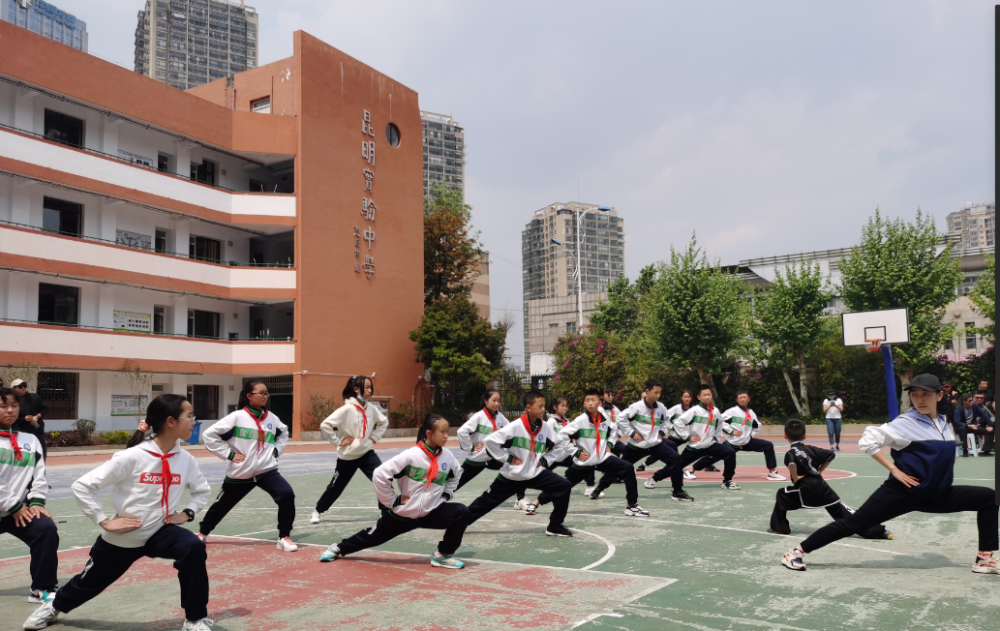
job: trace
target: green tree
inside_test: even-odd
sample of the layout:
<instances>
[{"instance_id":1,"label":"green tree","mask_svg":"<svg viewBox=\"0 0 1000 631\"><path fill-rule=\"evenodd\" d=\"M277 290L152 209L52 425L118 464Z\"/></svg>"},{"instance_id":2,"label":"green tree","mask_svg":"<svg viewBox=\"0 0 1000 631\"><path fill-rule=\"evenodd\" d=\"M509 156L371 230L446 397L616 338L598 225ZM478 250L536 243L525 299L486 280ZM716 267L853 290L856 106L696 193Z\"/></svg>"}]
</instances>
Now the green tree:
<instances>
[{"instance_id":1,"label":"green tree","mask_svg":"<svg viewBox=\"0 0 1000 631\"><path fill-rule=\"evenodd\" d=\"M615 332L588 328L584 332L568 334L560 339L553 351L556 372L551 383L553 394L566 397L573 411L582 411L583 393L586 389L608 387L615 391L615 399L619 401L633 401L643 392L645 381L656 374L657 368L648 353L635 338L627 338Z\"/></svg>"},{"instance_id":2,"label":"green tree","mask_svg":"<svg viewBox=\"0 0 1000 631\"><path fill-rule=\"evenodd\" d=\"M982 327L976 327L975 332L986 337L991 344L995 343L995 256L985 255L986 269L977 278L973 290L968 295L973 305L973 310L980 315L988 319L989 323Z\"/></svg>"},{"instance_id":3,"label":"green tree","mask_svg":"<svg viewBox=\"0 0 1000 631\"><path fill-rule=\"evenodd\" d=\"M598 330L616 333L626 337L641 336L643 332L642 313L642 305L652 286L657 270L652 264L641 270L639 277L635 282L630 282L624 275L608 285L607 297L596 305L596 312L591 315L590 322L591 326Z\"/></svg>"},{"instance_id":4,"label":"green tree","mask_svg":"<svg viewBox=\"0 0 1000 631\"><path fill-rule=\"evenodd\" d=\"M674 370L696 370L702 382L714 386L711 376L742 356L747 347L749 312L749 300L744 296L745 286L740 278L716 264L710 265L694 236L684 250L678 251L671 247L670 262L658 264L655 278L642 308L651 344L660 360Z\"/></svg>"},{"instance_id":5,"label":"green tree","mask_svg":"<svg viewBox=\"0 0 1000 631\"><path fill-rule=\"evenodd\" d=\"M950 244L938 251L941 239L932 217L923 215L919 210L913 223L900 219L883 219L877 207L875 214L863 229L861 242L840 263L842 278L841 294L847 307L852 311L907 308L910 322L910 343L893 347L895 368L903 386L907 386L914 375L931 365L944 341L953 335L954 324L941 325L946 305L953 301L962 276L958 260L952 258ZM908 410L910 400L904 391L901 403L903 408Z\"/></svg>"},{"instance_id":6,"label":"green tree","mask_svg":"<svg viewBox=\"0 0 1000 631\"><path fill-rule=\"evenodd\" d=\"M426 307L419 327L410 332L409 338L416 343L416 362L422 363L430 370L432 381L447 384L453 407L457 404L457 392L459 385L471 382L484 383L499 374L502 363L508 326L505 322L494 325L479 315L477 307L464 295L455 295L439 298Z\"/></svg>"},{"instance_id":7,"label":"green tree","mask_svg":"<svg viewBox=\"0 0 1000 631\"><path fill-rule=\"evenodd\" d=\"M424 275L425 305L429 305L438 298L470 294L472 283L478 275L478 267L483 255L477 239L478 234L470 234L471 207L464 202L462 192L435 182L424 204Z\"/></svg>"},{"instance_id":8,"label":"green tree","mask_svg":"<svg viewBox=\"0 0 1000 631\"><path fill-rule=\"evenodd\" d=\"M758 294L755 311L754 331L757 338L765 344L770 361L782 370L790 395L798 413L806 417L810 417L806 367L806 351L813 346L821 332L823 312L831 294L823 288L823 279L818 264L810 261L797 266L786 267L784 274L776 268L774 281L768 289ZM799 374L799 397L795 392L788 370L794 364Z\"/></svg>"}]
</instances>

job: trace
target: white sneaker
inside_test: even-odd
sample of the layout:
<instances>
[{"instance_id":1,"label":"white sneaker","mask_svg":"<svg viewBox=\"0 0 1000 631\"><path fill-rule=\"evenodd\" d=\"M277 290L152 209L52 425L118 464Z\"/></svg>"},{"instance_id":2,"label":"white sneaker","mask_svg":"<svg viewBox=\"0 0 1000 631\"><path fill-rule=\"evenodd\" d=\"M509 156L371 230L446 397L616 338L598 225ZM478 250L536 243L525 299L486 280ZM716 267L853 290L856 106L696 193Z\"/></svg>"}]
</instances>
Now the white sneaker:
<instances>
[{"instance_id":1,"label":"white sneaker","mask_svg":"<svg viewBox=\"0 0 1000 631\"><path fill-rule=\"evenodd\" d=\"M780 474L776 472L769 472L767 475L767 479L773 481L784 481L787 479Z\"/></svg>"},{"instance_id":2,"label":"white sneaker","mask_svg":"<svg viewBox=\"0 0 1000 631\"><path fill-rule=\"evenodd\" d=\"M182 627L182 631L209 631L214 624L213 620L206 618L194 622L186 620L185 621Z\"/></svg>"},{"instance_id":3,"label":"white sneaker","mask_svg":"<svg viewBox=\"0 0 1000 631\"><path fill-rule=\"evenodd\" d=\"M588 486L584 488L583 494L589 497L593 492L596 488L597 487L592 486Z\"/></svg>"},{"instance_id":4,"label":"white sneaker","mask_svg":"<svg viewBox=\"0 0 1000 631\"><path fill-rule=\"evenodd\" d=\"M526 498L516 500L513 506L515 510L526 510L529 504Z\"/></svg>"},{"instance_id":5,"label":"white sneaker","mask_svg":"<svg viewBox=\"0 0 1000 631\"><path fill-rule=\"evenodd\" d=\"M298 547L289 537L280 538L277 542L277 549L282 551L289 552L293 552L298 551Z\"/></svg>"},{"instance_id":6,"label":"white sneaker","mask_svg":"<svg viewBox=\"0 0 1000 631\"><path fill-rule=\"evenodd\" d=\"M644 481L644 487L648 489L653 489L656 485L656 481L651 478L650 478Z\"/></svg>"},{"instance_id":7,"label":"white sneaker","mask_svg":"<svg viewBox=\"0 0 1000 631\"><path fill-rule=\"evenodd\" d=\"M311 514L309 521L310 524L319 524L321 520L320 514L317 510L313 510Z\"/></svg>"},{"instance_id":8,"label":"white sneaker","mask_svg":"<svg viewBox=\"0 0 1000 631\"><path fill-rule=\"evenodd\" d=\"M629 516L638 517L648 517L650 513L638 505L628 507L624 510L624 514Z\"/></svg>"},{"instance_id":9,"label":"white sneaker","mask_svg":"<svg viewBox=\"0 0 1000 631\"><path fill-rule=\"evenodd\" d=\"M49 624L55 620L59 613L54 607L51 602L45 602L24 622L23 628L29 630L37 630L46 628Z\"/></svg>"},{"instance_id":10,"label":"white sneaker","mask_svg":"<svg viewBox=\"0 0 1000 631\"><path fill-rule=\"evenodd\" d=\"M721 487L727 490L740 490L741 487L733 480L729 480L722 483Z\"/></svg>"},{"instance_id":11,"label":"white sneaker","mask_svg":"<svg viewBox=\"0 0 1000 631\"><path fill-rule=\"evenodd\" d=\"M686 468L683 472L683 478L686 480L695 480L698 478L697 477L692 470L688 470Z\"/></svg>"},{"instance_id":12,"label":"white sneaker","mask_svg":"<svg viewBox=\"0 0 1000 631\"><path fill-rule=\"evenodd\" d=\"M196 537L197 536L199 540L203 543L207 543L207 541L208 535L205 535L201 533L197 533Z\"/></svg>"}]
</instances>

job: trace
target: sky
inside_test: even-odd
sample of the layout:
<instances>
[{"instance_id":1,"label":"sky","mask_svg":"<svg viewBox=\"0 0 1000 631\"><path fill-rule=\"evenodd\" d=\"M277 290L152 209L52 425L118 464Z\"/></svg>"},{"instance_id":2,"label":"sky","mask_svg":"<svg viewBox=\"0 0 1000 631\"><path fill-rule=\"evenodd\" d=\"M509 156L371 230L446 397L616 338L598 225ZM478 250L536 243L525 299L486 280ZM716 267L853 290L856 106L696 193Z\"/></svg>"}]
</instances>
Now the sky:
<instances>
[{"instance_id":1,"label":"sky","mask_svg":"<svg viewBox=\"0 0 1000 631\"><path fill-rule=\"evenodd\" d=\"M512 316L516 323L507 342L511 362L523 364L520 234L533 211L556 202L578 201L615 206L626 223L626 275L634 279L642 267L669 257L670 246L684 246L694 233L710 259L729 265L748 258L851 246L876 206L886 215L912 218L919 207L944 227L944 216L970 202L995 201L995 104L994 3L980 0L819 2L507 1L256 0L261 21L260 64L291 56L293 31L304 30L418 91L422 109L453 115L466 131L467 169L466 199L473 207L473 224L490 255L492 319ZM91 52L131 67L137 14L144 0L52 0L53 4L87 22Z\"/></svg>"}]
</instances>

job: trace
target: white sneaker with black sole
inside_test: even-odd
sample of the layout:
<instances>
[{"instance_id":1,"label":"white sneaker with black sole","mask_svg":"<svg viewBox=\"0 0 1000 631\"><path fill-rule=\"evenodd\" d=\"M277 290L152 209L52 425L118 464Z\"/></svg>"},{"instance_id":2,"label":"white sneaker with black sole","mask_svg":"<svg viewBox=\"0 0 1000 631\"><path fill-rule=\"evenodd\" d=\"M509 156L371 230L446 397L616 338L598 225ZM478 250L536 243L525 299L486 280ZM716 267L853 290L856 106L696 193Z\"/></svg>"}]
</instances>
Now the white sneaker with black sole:
<instances>
[{"instance_id":1,"label":"white sneaker with black sole","mask_svg":"<svg viewBox=\"0 0 1000 631\"><path fill-rule=\"evenodd\" d=\"M650 478L646 480L645 479L644 486L645 488L650 489L654 489L656 485L656 481L654 479Z\"/></svg>"},{"instance_id":2,"label":"white sneaker with black sole","mask_svg":"<svg viewBox=\"0 0 1000 631\"><path fill-rule=\"evenodd\" d=\"M628 507L624 510L624 514L628 516L639 517L648 517L650 513L638 505Z\"/></svg>"},{"instance_id":3,"label":"white sneaker with black sole","mask_svg":"<svg viewBox=\"0 0 1000 631\"><path fill-rule=\"evenodd\" d=\"M524 508L525 514L531 516L535 515L537 511L538 506L534 503L526 502Z\"/></svg>"},{"instance_id":4,"label":"white sneaker with black sole","mask_svg":"<svg viewBox=\"0 0 1000 631\"><path fill-rule=\"evenodd\" d=\"M679 491L674 491L671 496L671 499L678 501L694 502L694 498L685 491L683 489Z\"/></svg>"},{"instance_id":5,"label":"white sneaker with black sole","mask_svg":"<svg viewBox=\"0 0 1000 631\"><path fill-rule=\"evenodd\" d=\"M776 472L769 472L767 475L767 480L772 481L784 481L787 479L780 474Z\"/></svg>"},{"instance_id":6,"label":"white sneaker with black sole","mask_svg":"<svg viewBox=\"0 0 1000 631\"><path fill-rule=\"evenodd\" d=\"M568 537L572 537L573 533L569 529L562 525L556 526L549 526L546 530L546 536Z\"/></svg>"},{"instance_id":7,"label":"white sneaker with black sole","mask_svg":"<svg viewBox=\"0 0 1000 631\"><path fill-rule=\"evenodd\" d=\"M683 473L683 478L686 480L695 480L698 478L697 477L692 470L684 470Z\"/></svg>"},{"instance_id":8,"label":"white sneaker with black sole","mask_svg":"<svg viewBox=\"0 0 1000 631\"><path fill-rule=\"evenodd\" d=\"M804 571L807 569L803 559L803 552L794 547L786 553L782 559L782 565L789 569L797 571Z\"/></svg>"},{"instance_id":9,"label":"white sneaker with black sole","mask_svg":"<svg viewBox=\"0 0 1000 631\"><path fill-rule=\"evenodd\" d=\"M310 517L309 522L311 524L319 524L321 521L321 514L317 510L313 510Z\"/></svg>"},{"instance_id":10,"label":"white sneaker with black sole","mask_svg":"<svg viewBox=\"0 0 1000 631\"><path fill-rule=\"evenodd\" d=\"M214 625L214 621L204 617L203 619L196 621L185 620L185 621L182 627L182 631L209 631Z\"/></svg>"},{"instance_id":11,"label":"white sneaker with black sole","mask_svg":"<svg viewBox=\"0 0 1000 631\"><path fill-rule=\"evenodd\" d=\"M740 490L741 487L738 484L731 480L729 480L722 483L721 487L728 490Z\"/></svg>"}]
</instances>

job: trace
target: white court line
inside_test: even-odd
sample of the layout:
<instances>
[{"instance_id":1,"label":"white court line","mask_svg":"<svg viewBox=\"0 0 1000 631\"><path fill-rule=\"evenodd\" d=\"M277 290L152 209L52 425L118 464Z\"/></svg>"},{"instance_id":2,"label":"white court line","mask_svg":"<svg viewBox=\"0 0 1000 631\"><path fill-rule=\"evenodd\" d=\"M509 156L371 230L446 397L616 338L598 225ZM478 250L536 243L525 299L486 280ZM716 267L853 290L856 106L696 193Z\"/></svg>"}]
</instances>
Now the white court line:
<instances>
[{"instance_id":1,"label":"white court line","mask_svg":"<svg viewBox=\"0 0 1000 631\"><path fill-rule=\"evenodd\" d=\"M616 549L615 545L610 541L599 535L583 530L578 529L575 531L592 536L602 541L607 545L608 549L606 553L601 559L582 568L582 570L590 570L602 564L614 556Z\"/></svg>"}]
</instances>

